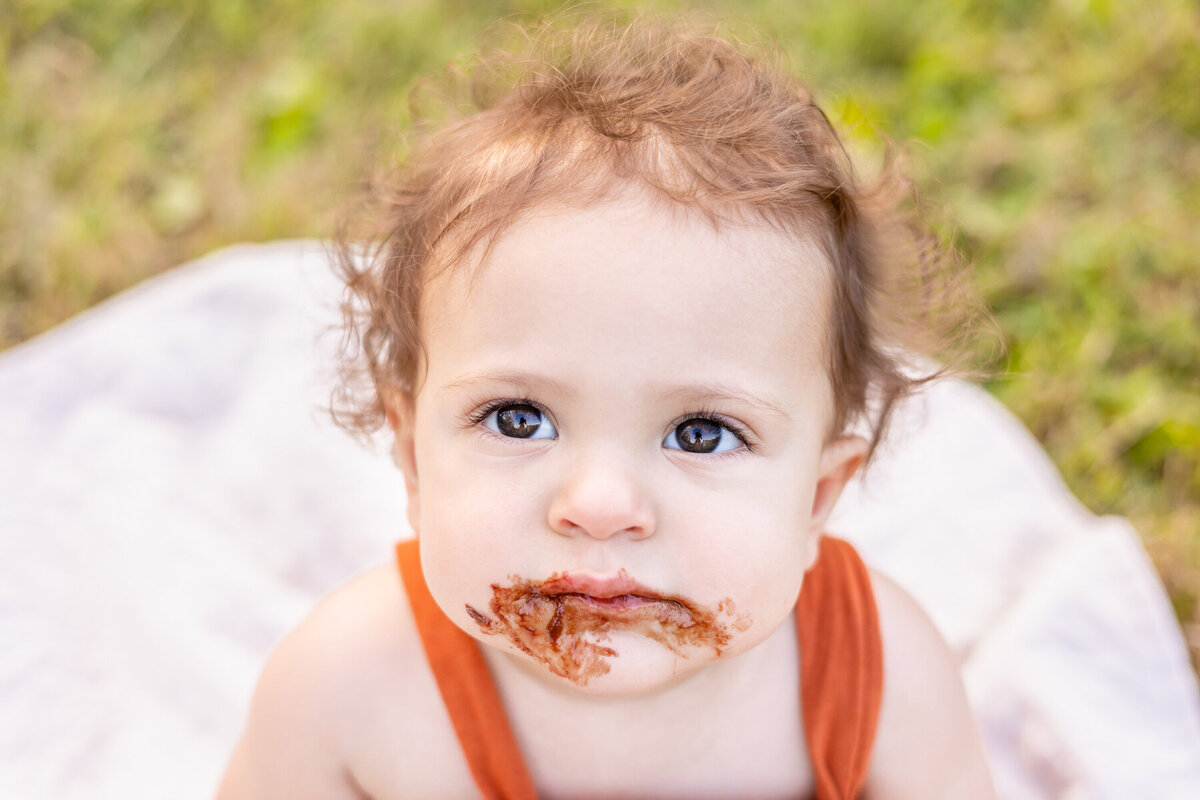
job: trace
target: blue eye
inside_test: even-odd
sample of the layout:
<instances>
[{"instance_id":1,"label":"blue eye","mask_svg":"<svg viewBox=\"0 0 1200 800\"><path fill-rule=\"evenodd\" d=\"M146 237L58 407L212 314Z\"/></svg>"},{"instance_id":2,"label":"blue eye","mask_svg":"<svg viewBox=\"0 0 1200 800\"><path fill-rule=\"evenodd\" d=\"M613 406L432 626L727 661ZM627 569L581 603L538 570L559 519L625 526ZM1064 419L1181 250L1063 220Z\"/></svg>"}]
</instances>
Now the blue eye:
<instances>
[{"instance_id":1,"label":"blue eye","mask_svg":"<svg viewBox=\"0 0 1200 800\"><path fill-rule=\"evenodd\" d=\"M557 439L557 431L540 409L526 403L511 403L494 408L482 421L487 428L506 437L524 439Z\"/></svg>"},{"instance_id":2,"label":"blue eye","mask_svg":"<svg viewBox=\"0 0 1200 800\"><path fill-rule=\"evenodd\" d=\"M743 445L742 439L728 428L712 419L701 417L687 419L676 426L663 441L664 448L700 454L720 453L733 450Z\"/></svg>"}]
</instances>

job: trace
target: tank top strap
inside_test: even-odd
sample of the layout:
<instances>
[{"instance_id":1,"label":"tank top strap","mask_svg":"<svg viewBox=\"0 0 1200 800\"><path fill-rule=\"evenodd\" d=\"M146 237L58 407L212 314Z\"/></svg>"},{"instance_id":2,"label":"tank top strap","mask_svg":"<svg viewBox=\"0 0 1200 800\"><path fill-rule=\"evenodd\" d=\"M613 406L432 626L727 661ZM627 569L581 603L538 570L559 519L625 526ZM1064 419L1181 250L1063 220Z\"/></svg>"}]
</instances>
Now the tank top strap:
<instances>
[{"instance_id":1,"label":"tank top strap","mask_svg":"<svg viewBox=\"0 0 1200 800\"><path fill-rule=\"evenodd\" d=\"M474 779L482 795L489 800L536 800L536 790L527 770L491 674L477 642L447 618L430 594L421 569L418 540L408 540L396 544L397 562L427 659Z\"/></svg>"},{"instance_id":2,"label":"tank top strap","mask_svg":"<svg viewBox=\"0 0 1200 800\"><path fill-rule=\"evenodd\" d=\"M805 733L814 774L816 800L851 800L857 797L865 781L881 703L883 683L882 645L877 610L867 568L851 544L842 540L827 536L821 538L819 558L805 579L796 608L796 621L801 663L801 695Z\"/></svg>"}]
</instances>

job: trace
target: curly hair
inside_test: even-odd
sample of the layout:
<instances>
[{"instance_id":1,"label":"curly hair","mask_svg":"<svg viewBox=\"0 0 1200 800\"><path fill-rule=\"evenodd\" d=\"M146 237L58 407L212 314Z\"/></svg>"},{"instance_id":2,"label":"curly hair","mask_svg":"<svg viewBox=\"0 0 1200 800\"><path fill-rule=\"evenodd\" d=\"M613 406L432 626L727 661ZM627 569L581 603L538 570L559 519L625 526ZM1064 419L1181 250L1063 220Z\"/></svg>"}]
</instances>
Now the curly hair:
<instances>
[{"instance_id":1,"label":"curly hair","mask_svg":"<svg viewBox=\"0 0 1200 800\"><path fill-rule=\"evenodd\" d=\"M831 273L826 351L835 409L831 435L857 424L876 446L897 401L946 368L922 369L915 353L945 356L946 330L959 329L976 308L965 293L958 260L915 224L915 194L890 161L873 181L861 181L841 140L808 88L773 63L724 38L691 32L680 25L643 17L625 22L592 18L569 26L543 22L453 73L448 89L438 93L442 120L417 124L409 156L369 189L363 228L344 227L336 244L337 263L347 286L342 384L334 399L333 416L344 427L367 435L384 424L388 403L411 398L420 386L422 355L420 308L422 287L440 269L454 268L480 248L485 252L510 225L531 210L550 202L589 203L631 184L704 215L714 226L732 220L757 222L814 242L828 261Z\"/></svg>"}]
</instances>

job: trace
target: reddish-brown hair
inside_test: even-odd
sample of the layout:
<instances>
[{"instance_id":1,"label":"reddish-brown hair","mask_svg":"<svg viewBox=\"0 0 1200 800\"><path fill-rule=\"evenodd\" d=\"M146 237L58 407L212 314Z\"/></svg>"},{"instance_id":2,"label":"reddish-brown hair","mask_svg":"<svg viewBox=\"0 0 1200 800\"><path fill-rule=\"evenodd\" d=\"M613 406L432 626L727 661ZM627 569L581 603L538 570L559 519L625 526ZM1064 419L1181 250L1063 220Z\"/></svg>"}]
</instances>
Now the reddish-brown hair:
<instances>
[{"instance_id":1,"label":"reddish-brown hair","mask_svg":"<svg viewBox=\"0 0 1200 800\"><path fill-rule=\"evenodd\" d=\"M911 223L912 191L890 168L870 183L861 182L839 137L808 89L782 70L724 39L690 33L675 25L644 19L625 24L592 19L565 29L549 23L522 37L519 46L495 50L464 70L442 110L452 116L438 125L418 125L411 153L397 170L372 188L367 232L350 225L337 242L338 263L348 286L344 382L334 404L335 418L348 429L368 433L383 425L386 401L403 401L419 388L422 351L419 314L422 288L436 269L456 267L532 209L550 202L585 203L633 183L663 199L703 214L715 225L734 220L764 223L817 244L830 264L827 358L836 411L832 434L858 422L877 444L896 401L936 373L916 369L910 354L929 350L930 333L945 327L945 312L961 310L952 260Z\"/></svg>"}]
</instances>

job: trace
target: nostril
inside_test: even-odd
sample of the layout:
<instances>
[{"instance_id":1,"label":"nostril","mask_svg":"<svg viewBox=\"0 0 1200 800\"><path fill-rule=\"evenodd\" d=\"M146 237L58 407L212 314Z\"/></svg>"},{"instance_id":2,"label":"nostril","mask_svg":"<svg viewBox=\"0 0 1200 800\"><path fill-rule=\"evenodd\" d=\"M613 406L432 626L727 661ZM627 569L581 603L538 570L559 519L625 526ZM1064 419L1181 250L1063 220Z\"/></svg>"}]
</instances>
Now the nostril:
<instances>
[{"instance_id":1,"label":"nostril","mask_svg":"<svg viewBox=\"0 0 1200 800\"><path fill-rule=\"evenodd\" d=\"M565 536L587 536L594 539L605 540L616 537L626 537L636 539L647 538L650 534L650 529L642 525L624 526L617 524L604 524L598 521L590 525L581 525L569 519L561 518L550 525L556 533Z\"/></svg>"},{"instance_id":2,"label":"nostril","mask_svg":"<svg viewBox=\"0 0 1200 800\"><path fill-rule=\"evenodd\" d=\"M561 519L552 526L556 532L566 535L574 535L583 532L582 528L573 522L566 519Z\"/></svg>"}]
</instances>

